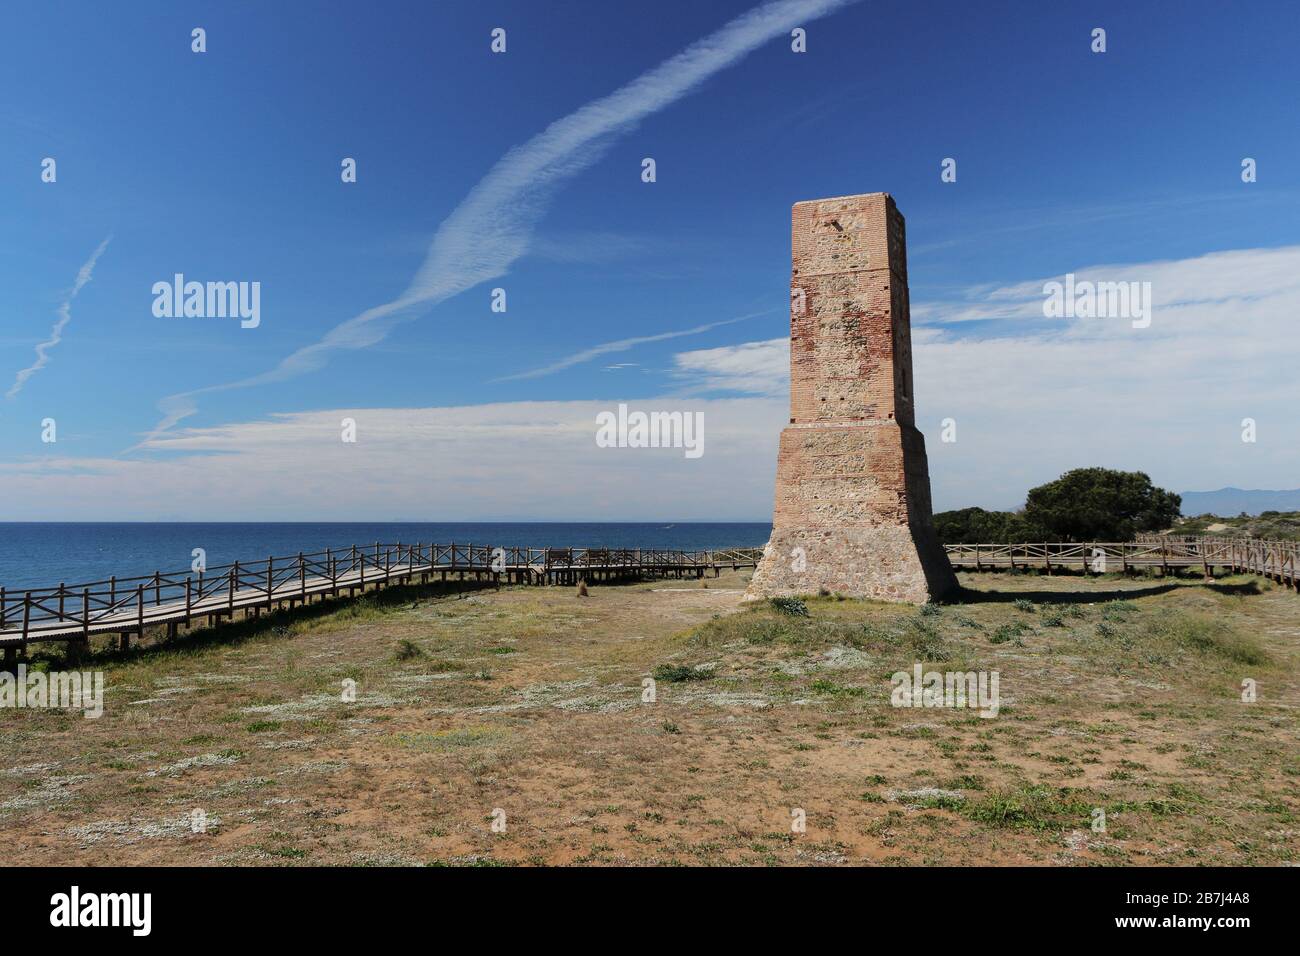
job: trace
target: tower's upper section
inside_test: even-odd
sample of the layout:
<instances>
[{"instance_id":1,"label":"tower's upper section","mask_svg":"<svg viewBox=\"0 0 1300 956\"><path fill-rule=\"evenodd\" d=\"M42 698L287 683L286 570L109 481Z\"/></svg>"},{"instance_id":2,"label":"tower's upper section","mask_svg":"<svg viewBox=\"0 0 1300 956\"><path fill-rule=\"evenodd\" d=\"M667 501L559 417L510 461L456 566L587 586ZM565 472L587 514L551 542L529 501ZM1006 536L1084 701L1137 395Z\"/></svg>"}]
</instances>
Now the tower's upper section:
<instances>
[{"instance_id":1,"label":"tower's upper section","mask_svg":"<svg viewBox=\"0 0 1300 956\"><path fill-rule=\"evenodd\" d=\"M796 203L792 215L791 344L791 423L844 423L889 419L908 426L914 423L904 220L889 194L875 193Z\"/></svg>"}]
</instances>

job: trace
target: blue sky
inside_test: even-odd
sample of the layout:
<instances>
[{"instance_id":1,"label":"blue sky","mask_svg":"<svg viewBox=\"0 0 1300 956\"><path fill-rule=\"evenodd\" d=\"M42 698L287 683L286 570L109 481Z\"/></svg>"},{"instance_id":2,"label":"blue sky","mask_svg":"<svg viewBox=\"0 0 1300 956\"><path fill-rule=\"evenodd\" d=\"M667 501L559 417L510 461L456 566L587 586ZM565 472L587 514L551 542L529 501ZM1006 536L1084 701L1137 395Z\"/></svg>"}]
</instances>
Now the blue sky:
<instances>
[{"instance_id":1,"label":"blue sky","mask_svg":"<svg viewBox=\"0 0 1300 956\"><path fill-rule=\"evenodd\" d=\"M769 513L788 318L789 206L800 199L888 190L907 217L920 421L929 445L936 507L1016 505L1028 487L1076 464L1142 468L1172 489L1299 486L1293 406L1298 217L1295 14L1283 4L843 3L807 2L807 53L791 52L786 6L767 10L769 38L719 64L700 51L702 80L688 91L654 91L635 122L613 121L515 191L486 190L509 225L502 236L482 236L483 215L453 216L507 154L760 6L756 3L59 3L5 8L0 36L0 386L7 390L68 306L60 340L0 410L0 519L115 518L764 518ZM1035 282L1094 268L1153 282L1160 311L1151 335L1121 325L1065 328L1033 317ZM579 423L619 401L708 410L712 456L589 456ZM155 318L151 285L180 271L189 279L260 281L262 324L249 330L230 320ZM333 350L302 373L160 405L160 401L257 377L355 317L408 295L418 274L440 290L368 326L377 342ZM294 474L319 459L343 486L305 491ZM359 409L360 444L340 450L337 420ZM89 279L69 301L79 271L110 235ZM1259 440L1247 447L1238 434L1244 416L1260 420ZM941 447L937 431L945 416L958 422L958 442ZM341 158L357 159L358 182L340 182ZM1258 182L1241 182L1242 157L1258 160ZM939 181L943 158L957 158L957 183ZM491 288L507 290L507 313L489 310ZM1107 29L1107 52L1090 52L1090 30ZM492 28L507 29L507 52L489 51ZM41 182L42 158L56 158L57 183ZM192 28L207 30L207 53L191 52ZM45 417L57 420L58 442L40 442ZM642 158L656 160L657 182L640 181Z\"/></svg>"}]
</instances>

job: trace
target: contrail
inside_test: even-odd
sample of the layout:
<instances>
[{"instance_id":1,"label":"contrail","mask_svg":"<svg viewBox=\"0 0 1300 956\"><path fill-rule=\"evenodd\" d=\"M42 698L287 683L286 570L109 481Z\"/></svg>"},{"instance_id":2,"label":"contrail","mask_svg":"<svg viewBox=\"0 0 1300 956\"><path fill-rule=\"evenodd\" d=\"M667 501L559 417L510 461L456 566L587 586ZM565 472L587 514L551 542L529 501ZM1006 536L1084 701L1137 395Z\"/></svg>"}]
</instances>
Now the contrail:
<instances>
[{"instance_id":1,"label":"contrail","mask_svg":"<svg viewBox=\"0 0 1300 956\"><path fill-rule=\"evenodd\" d=\"M614 352L625 351L638 345L698 334L720 327L771 313L776 310L765 310L729 319L700 325L688 329L628 338L599 344L571 355L545 366L493 379L493 382L509 381L542 377Z\"/></svg>"},{"instance_id":2,"label":"contrail","mask_svg":"<svg viewBox=\"0 0 1300 956\"><path fill-rule=\"evenodd\" d=\"M140 444L144 444L197 410L197 395L280 381L320 368L334 350L363 348L383 340L396 322L410 320L416 307L428 307L506 273L510 266L527 252L535 229L557 187L596 161L610 145L613 135L672 103L774 37L858 0L773 0L746 13L607 96L583 106L503 156L439 226L423 264L404 293L395 300L374 307L338 325L317 342L294 351L272 369L247 379L166 396L158 405L165 417Z\"/></svg>"},{"instance_id":3,"label":"contrail","mask_svg":"<svg viewBox=\"0 0 1300 956\"><path fill-rule=\"evenodd\" d=\"M88 260L84 263L79 271L73 287L57 310L59 317L51 330L49 338L36 346L36 360L33 365L18 372L12 385L6 394L6 398L11 399L17 395L30 377L47 364L49 351L61 342L63 330L71 319L70 311L72 303L80 291L91 279L95 265L111 240L111 235L104 239Z\"/></svg>"}]
</instances>

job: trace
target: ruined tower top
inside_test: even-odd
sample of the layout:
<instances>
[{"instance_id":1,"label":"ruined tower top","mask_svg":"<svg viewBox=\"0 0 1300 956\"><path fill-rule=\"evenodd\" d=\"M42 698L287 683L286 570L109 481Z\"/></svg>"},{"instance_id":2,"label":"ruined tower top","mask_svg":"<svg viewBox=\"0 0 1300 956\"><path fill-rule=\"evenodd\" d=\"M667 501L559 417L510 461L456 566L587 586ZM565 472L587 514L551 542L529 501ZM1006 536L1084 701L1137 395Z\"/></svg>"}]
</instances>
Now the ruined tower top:
<instances>
[{"instance_id":1,"label":"ruined tower top","mask_svg":"<svg viewBox=\"0 0 1300 956\"><path fill-rule=\"evenodd\" d=\"M891 420L910 425L914 422L905 231L905 222L888 193L875 193L799 202L792 210L791 342L791 424Z\"/></svg>"}]
</instances>

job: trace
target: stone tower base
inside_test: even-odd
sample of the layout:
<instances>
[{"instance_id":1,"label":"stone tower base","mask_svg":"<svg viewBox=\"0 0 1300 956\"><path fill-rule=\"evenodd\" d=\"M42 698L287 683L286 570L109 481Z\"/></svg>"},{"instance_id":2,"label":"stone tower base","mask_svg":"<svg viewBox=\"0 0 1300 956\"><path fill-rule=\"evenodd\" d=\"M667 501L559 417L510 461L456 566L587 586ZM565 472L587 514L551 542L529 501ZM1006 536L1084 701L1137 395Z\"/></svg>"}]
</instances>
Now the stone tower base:
<instances>
[{"instance_id":1,"label":"stone tower base","mask_svg":"<svg viewBox=\"0 0 1300 956\"><path fill-rule=\"evenodd\" d=\"M777 491L773 533L745 594L746 599L831 592L857 598L923 603L954 591L958 585L949 561L932 529L927 459L922 435L914 428L887 419L846 425L796 424L783 430L779 450Z\"/></svg>"},{"instance_id":2,"label":"stone tower base","mask_svg":"<svg viewBox=\"0 0 1300 956\"><path fill-rule=\"evenodd\" d=\"M908 527L886 526L874 528L835 529L775 529L744 598L749 601L766 597L816 594L822 591L852 597L921 604L950 592L958 587L951 566L937 544L917 541ZM804 571L796 570L802 563Z\"/></svg>"}]
</instances>

